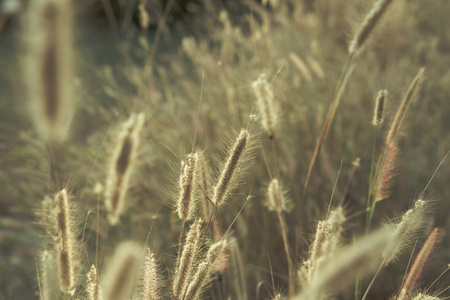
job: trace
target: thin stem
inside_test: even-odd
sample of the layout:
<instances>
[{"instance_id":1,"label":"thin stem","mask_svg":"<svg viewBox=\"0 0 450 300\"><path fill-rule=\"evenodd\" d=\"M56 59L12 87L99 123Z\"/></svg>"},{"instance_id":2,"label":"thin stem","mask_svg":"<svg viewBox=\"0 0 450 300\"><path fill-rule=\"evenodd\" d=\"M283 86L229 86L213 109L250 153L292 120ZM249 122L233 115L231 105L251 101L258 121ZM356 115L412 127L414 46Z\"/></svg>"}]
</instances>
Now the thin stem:
<instances>
[{"instance_id":1,"label":"thin stem","mask_svg":"<svg viewBox=\"0 0 450 300\"><path fill-rule=\"evenodd\" d=\"M383 260L383 261L380 265L377 271L369 284L369 286L368 286L362 299L360 300L365 300L367 296L369 291L373 285L379 273L383 267L385 263L385 260Z\"/></svg>"},{"instance_id":2,"label":"thin stem","mask_svg":"<svg viewBox=\"0 0 450 300\"><path fill-rule=\"evenodd\" d=\"M280 223L282 236L286 255L288 263L289 275L289 295L292 296L294 295L295 283L295 278L294 265L290 254L287 233L287 226L284 218L281 212L277 212L278 218Z\"/></svg>"}]
</instances>

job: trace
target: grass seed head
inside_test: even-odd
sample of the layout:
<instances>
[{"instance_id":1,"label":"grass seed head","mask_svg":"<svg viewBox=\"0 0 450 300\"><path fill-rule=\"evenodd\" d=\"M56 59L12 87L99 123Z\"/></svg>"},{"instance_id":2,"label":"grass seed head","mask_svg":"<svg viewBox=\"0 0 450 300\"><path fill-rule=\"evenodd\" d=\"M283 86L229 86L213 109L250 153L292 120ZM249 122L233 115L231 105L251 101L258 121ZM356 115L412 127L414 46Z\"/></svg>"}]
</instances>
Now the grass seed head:
<instances>
[{"instance_id":1,"label":"grass seed head","mask_svg":"<svg viewBox=\"0 0 450 300\"><path fill-rule=\"evenodd\" d=\"M60 288L58 284L59 280L55 262L54 257L50 251L45 250L41 255L40 260L41 279L42 295L43 300L58 300L60 297Z\"/></svg>"},{"instance_id":2,"label":"grass seed head","mask_svg":"<svg viewBox=\"0 0 450 300\"><path fill-rule=\"evenodd\" d=\"M434 248L438 241L440 229L436 227L430 234L427 239L416 258L407 276L402 288L406 290L408 295L414 288L416 283L424 267Z\"/></svg>"},{"instance_id":3,"label":"grass seed head","mask_svg":"<svg viewBox=\"0 0 450 300\"><path fill-rule=\"evenodd\" d=\"M198 218L191 226L188 232L180 258L178 258L177 268L174 279L173 284L172 290L175 297L181 297L185 293L187 286L193 275L197 264L197 255L199 251L200 247L202 220Z\"/></svg>"},{"instance_id":4,"label":"grass seed head","mask_svg":"<svg viewBox=\"0 0 450 300\"><path fill-rule=\"evenodd\" d=\"M142 251L140 246L133 242L124 242L118 245L112 258L109 262L102 281L102 286L104 293L104 300L121 300L129 298L131 293L132 288L138 273L138 270L141 264L141 257Z\"/></svg>"},{"instance_id":5,"label":"grass seed head","mask_svg":"<svg viewBox=\"0 0 450 300\"><path fill-rule=\"evenodd\" d=\"M351 42L349 46L349 54L359 54L363 48L370 36L382 17L386 12L393 0L377 0L356 31Z\"/></svg>"},{"instance_id":6,"label":"grass seed head","mask_svg":"<svg viewBox=\"0 0 450 300\"><path fill-rule=\"evenodd\" d=\"M177 212L180 219L184 221L184 222L193 218L196 207L197 176L198 172L198 163L199 157L197 153L189 154L185 161L182 162L181 168L181 172L180 176L179 185L180 190L177 205Z\"/></svg>"},{"instance_id":7,"label":"grass seed head","mask_svg":"<svg viewBox=\"0 0 450 300\"><path fill-rule=\"evenodd\" d=\"M76 283L76 274L78 267L77 243L75 239L74 222L72 212L73 212L67 191L63 189L54 196L54 203L55 207L53 212L55 237L54 242L54 247L56 255L56 263L58 271L61 290L66 293L72 293Z\"/></svg>"},{"instance_id":8,"label":"grass seed head","mask_svg":"<svg viewBox=\"0 0 450 300\"><path fill-rule=\"evenodd\" d=\"M280 213L283 211L289 211L291 207L290 203L291 204L285 194L286 194L281 185L278 179L274 178L273 178L269 184L267 194L267 204L270 210L277 211L275 212Z\"/></svg>"},{"instance_id":9,"label":"grass seed head","mask_svg":"<svg viewBox=\"0 0 450 300\"><path fill-rule=\"evenodd\" d=\"M384 119L384 114L385 104L387 97L387 90L382 90L378 92L378 95L375 104L374 113L372 123L374 126L378 126L382 124Z\"/></svg>"},{"instance_id":10,"label":"grass seed head","mask_svg":"<svg viewBox=\"0 0 450 300\"><path fill-rule=\"evenodd\" d=\"M232 188L234 183L236 180L236 173L238 172L243 160L243 157L248 150L250 141L250 134L246 129L242 129L234 144L228 153L228 157L226 162L223 166L218 180L214 188L213 201L216 206L220 206L224 201Z\"/></svg>"},{"instance_id":11,"label":"grass seed head","mask_svg":"<svg viewBox=\"0 0 450 300\"><path fill-rule=\"evenodd\" d=\"M412 101L419 90L421 84L423 80L424 68L421 68L411 83L397 111L388 133L386 140L386 145L388 146L395 141L399 133L407 112Z\"/></svg>"},{"instance_id":12,"label":"grass seed head","mask_svg":"<svg viewBox=\"0 0 450 300\"><path fill-rule=\"evenodd\" d=\"M364 276L376 271L381 262L381 255L383 251L389 244L393 237L392 230L386 229L380 231L373 233L366 238L356 241L353 245L339 249L329 262L323 265L317 270L317 274L300 295L293 299L320 299L324 294L331 293L335 293L344 289L349 285L354 283L357 277L361 274L359 270L364 270Z\"/></svg>"},{"instance_id":13,"label":"grass seed head","mask_svg":"<svg viewBox=\"0 0 450 300\"><path fill-rule=\"evenodd\" d=\"M120 216L124 213L125 204L124 202L128 187L130 176L135 162L139 141L140 133L144 123L144 114L141 113L137 115L133 114L130 117L123 125L118 137L116 145L110 164L108 176L105 189L105 201L108 212L108 217L111 224L114 225L118 223Z\"/></svg>"},{"instance_id":14,"label":"grass seed head","mask_svg":"<svg viewBox=\"0 0 450 300\"><path fill-rule=\"evenodd\" d=\"M103 299L103 295L101 286L99 283L99 275L97 271L96 265L92 265L87 275L87 290L89 295L89 299L92 300L101 300Z\"/></svg>"},{"instance_id":15,"label":"grass seed head","mask_svg":"<svg viewBox=\"0 0 450 300\"><path fill-rule=\"evenodd\" d=\"M53 142L58 142L64 139L72 113L73 99L72 35L73 21L72 14L71 1L65 0L43 0L39 1L31 1L25 20L24 41L26 52L24 59L24 76L30 104L30 110L33 116L38 131L43 139Z\"/></svg>"},{"instance_id":16,"label":"grass seed head","mask_svg":"<svg viewBox=\"0 0 450 300\"><path fill-rule=\"evenodd\" d=\"M206 259L199 265L197 270L195 274L190 282L185 295L185 300L197 299L210 281L210 273L216 261L221 255L225 249L227 245L226 240L222 240L212 245L208 251Z\"/></svg>"},{"instance_id":17,"label":"grass seed head","mask_svg":"<svg viewBox=\"0 0 450 300\"><path fill-rule=\"evenodd\" d=\"M427 205L426 201L418 199L415 204L414 207L405 212L398 223L394 225L394 237L389 245L383 253L386 265L395 260L401 251L410 241L413 234L419 229L423 226L424 222ZM392 227L392 224L387 225Z\"/></svg>"},{"instance_id":18,"label":"grass seed head","mask_svg":"<svg viewBox=\"0 0 450 300\"><path fill-rule=\"evenodd\" d=\"M140 292L142 299L147 300L157 300L162 299L161 295L162 289L161 275L159 267L154 254L148 247L147 249L147 253L145 257L143 269L143 274L141 282L141 292Z\"/></svg>"},{"instance_id":19,"label":"grass seed head","mask_svg":"<svg viewBox=\"0 0 450 300\"><path fill-rule=\"evenodd\" d=\"M274 100L274 96L272 86L270 82L268 82L266 74L261 74L257 80L253 82L252 87L257 99L257 105L261 119L262 124L271 139L275 138L274 137L275 127L278 121L278 108Z\"/></svg>"}]
</instances>

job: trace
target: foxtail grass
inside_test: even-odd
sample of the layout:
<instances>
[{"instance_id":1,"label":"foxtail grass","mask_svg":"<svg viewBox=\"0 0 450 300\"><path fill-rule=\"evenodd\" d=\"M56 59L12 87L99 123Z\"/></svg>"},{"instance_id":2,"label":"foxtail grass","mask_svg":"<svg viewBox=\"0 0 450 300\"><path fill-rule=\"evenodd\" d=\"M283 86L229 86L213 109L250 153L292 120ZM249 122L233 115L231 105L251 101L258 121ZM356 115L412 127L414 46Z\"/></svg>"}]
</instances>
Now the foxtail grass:
<instances>
[{"instance_id":1,"label":"foxtail grass","mask_svg":"<svg viewBox=\"0 0 450 300\"><path fill-rule=\"evenodd\" d=\"M182 162L181 166L181 170L179 182L179 195L177 203L177 212L180 219L184 222L193 218L196 207L195 191L197 188L197 179L199 159L197 153L192 153L187 156L186 160Z\"/></svg>"},{"instance_id":2,"label":"foxtail grass","mask_svg":"<svg viewBox=\"0 0 450 300\"><path fill-rule=\"evenodd\" d=\"M42 252L40 259L40 265L41 275L40 279L41 285L41 292L42 300L58 300L60 297L60 289L58 284L59 280L55 262L53 255L48 251L46 250Z\"/></svg>"},{"instance_id":3,"label":"foxtail grass","mask_svg":"<svg viewBox=\"0 0 450 300\"><path fill-rule=\"evenodd\" d=\"M194 272L197 261L197 256L200 249L201 233L202 220L200 219L193 224L187 234L181 254L178 258L178 260L174 280L173 278L172 292L173 296L177 299L181 299Z\"/></svg>"},{"instance_id":4,"label":"foxtail grass","mask_svg":"<svg viewBox=\"0 0 450 300\"><path fill-rule=\"evenodd\" d=\"M424 267L434 248L438 241L440 229L436 227L429 235L427 239L419 253L416 258L408 274L404 283L403 284L401 289L406 291L406 296L407 298L415 287L415 285Z\"/></svg>"},{"instance_id":5,"label":"foxtail grass","mask_svg":"<svg viewBox=\"0 0 450 300\"><path fill-rule=\"evenodd\" d=\"M65 0L43 0L41 1L31 1L25 19L24 37L26 53L24 59L24 75L34 121L39 133L43 139L52 143L58 143L64 139L73 113L73 96L72 35L73 23L71 1Z\"/></svg>"},{"instance_id":6,"label":"foxtail grass","mask_svg":"<svg viewBox=\"0 0 450 300\"><path fill-rule=\"evenodd\" d=\"M365 300L377 277L381 269L395 260L401 252L410 242L412 236L424 225L426 211L428 206L426 201L420 199L416 201L413 207L403 214L399 222L392 224L387 224L386 227L393 231L392 235L393 237L390 242L385 248L382 254L383 259L376 273L369 284L361 300Z\"/></svg>"},{"instance_id":7,"label":"foxtail grass","mask_svg":"<svg viewBox=\"0 0 450 300\"><path fill-rule=\"evenodd\" d=\"M69 196L65 189L56 194L53 199L50 210L51 216L48 217L51 223L54 238L53 243L56 263L61 291L65 293L72 293L75 287L77 277L78 263L78 247L75 235L73 208L72 204L70 203Z\"/></svg>"},{"instance_id":8,"label":"foxtail grass","mask_svg":"<svg viewBox=\"0 0 450 300\"><path fill-rule=\"evenodd\" d=\"M359 274L360 270L365 269L365 275L375 271L382 259L382 254L385 249L392 241L393 235L391 230L385 229L371 234L365 238L357 241L351 246L339 249L329 262L323 265L317 270L317 274L309 284L303 289L302 293L292 299L321 299L322 296L327 295L341 291L354 282L356 278Z\"/></svg>"},{"instance_id":9,"label":"foxtail grass","mask_svg":"<svg viewBox=\"0 0 450 300\"><path fill-rule=\"evenodd\" d=\"M142 113L138 115L132 114L128 120L123 125L118 137L109 168L105 191L105 201L108 212L108 218L111 225L116 225L124 212L125 206L125 199L128 188L130 176L135 163L136 156L139 143L140 132L144 122L144 116Z\"/></svg>"},{"instance_id":10,"label":"foxtail grass","mask_svg":"<svg viewBox=\"0 0 450 300\"><path fill-rule=\"evenodd\" d=\"M342 237L341 237L343 230L343 224L346 219L342 207L339 207L330 212L328 218L318 223L315 235L314 240L311 246L309 259L304 264L306 280L311 283L317 275L318 270L324 263L329 263L331 259L340 245Z\"/></svg>"},{"instance_id":11,"label":"foxtail grass","mask_svg":"<svg viewBox=\"0 0 450 300\"><path fill-rule=\"evenodd\" d=\"M212 245L207 253L206 259L202 262L199 265L196 272L193 276L191 280L184 296L184 300L190 300L197 299L200 295L205 287L210 281L210 274L213 267L218 258L219 258L225 249L227 245L226 239Z\"/></svg>"},{"instance_id":12,"label":"foxtail grass","mask_svg":"<svg viewBox=\"0 0 450 300\"><path fill-rule=\"evenodd\" d=\"M374 112L373 116L372 123L374 126L378 126L382 124L384 119L384 112L386 104L387 96L387 90L381 90L380 92L379 90L375 103Z\"/></svg>"},{"instance_id":13,"label":"foxtail grass","mask_svg":"<svg viewBox=\"0 0 450 300\"><path fill-rule=\"evenodd\" d=\"M252 87L257 100L257 105L261 118L261 122L265 130L268 134L270 139L273 139L275 135L275 127L278 121L278 107L274 100L274 96L272 86L270 82L269 83L265 74L261 74L257 80L253 82Z\"/></svg>"},{"instance_id":14,"label":"foxtail grass","mask_svg":"<svg viewBox=\"0 0 450 300\"><path fill-rule=\"evenodd\" d=\"M147 253L144 262L142 280L141 278L140 291L141 299L146 300L157 300L162 299L162 283L161 278L160 269L156 260L156 257L148 247L146 251Z\"/></svg>"},{"instance_id":15,"label":"foxtail grass","mask_svg":"<svg viewBox=\"0 0 450 300\"><path fill-rule=\"evenodd\" d=\"M349 51L350 55L359 54L368 40L376 26L379 24L381 19L393 1L394 0L377 0L374 4L372 8L369 12L365 17L363 21L359 26L352 39L349 46Z\"/></svg>"},{"instance_id":16,"label":"foxtail grass","mask_svg":"<svg viewBox=\"0 0 450 300\"><path fill-rule=\"evenodd\" d=\"M236 180L236 174L240 167L242 163L243 157L248 148L250 141L250 135L247 129L242 129L233 146L229 151L227 159L221 170L221 172L217 182L214 187L213 202L215 206L220 206L225 200L231 189L233 185Z\"/></svg>"},{"instance_id":17,"label":"foxtail grass","mask_svg":"<svg viewBox=\"0 0 450 300\"><path fill-rule=\"evenodd\" d=\"M87 275L87 286L86 288L88 292L89 296L89 300L102 300L103 298L102 288L99 281L99 275L97 271L96 265L92 265Z\"/></svg>"},{"instance_id":18,"label":"foxtail grass","mask_svg":"<svg viewBox=\"0 0 450 300\"><path fill-rule=\"evenodd\" d=\"M102 280L102 286L104 293L104 300L121 300L129 298L131 295L133 287L139 268L141 265L141 257L142 251L140 246L133 242L123 242L118 245L112 258L109 262Z\"/></svg>"}]
</instances>

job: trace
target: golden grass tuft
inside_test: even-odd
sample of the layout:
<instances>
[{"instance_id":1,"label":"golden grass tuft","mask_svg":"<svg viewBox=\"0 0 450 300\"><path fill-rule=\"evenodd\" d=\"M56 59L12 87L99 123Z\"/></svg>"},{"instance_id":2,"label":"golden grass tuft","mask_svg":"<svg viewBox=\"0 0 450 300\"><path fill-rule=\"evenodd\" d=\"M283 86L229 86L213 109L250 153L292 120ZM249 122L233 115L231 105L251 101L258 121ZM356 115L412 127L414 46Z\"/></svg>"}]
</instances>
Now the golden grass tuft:
<instances>
[{"instance_id":1,"label":"golden grass tuft","mask_svg":"<svg viewBox=\"0 0 450 300\"><path fill-rule=\"evenodd\" d=\"M324 295L344 290L349 285L353 284L359 274L360 270L364 270L366 276L375 271L381 262L383 251L391 242L394 236L391 229L385 229L371 234L367 237L354 242L353 245L339 249L329 262L323 265L317 270L317 274L301 294L293 299L319 299Z\"/></svg>"},{"instance_id":2,"label":"golden grass tuft","mask_svg":"<svg viewBox=\"0 0 450 300\"><path fill-rule=\"evenodd\" d=\"M71 294L75 287L77 279L77 273L79 266L79 247L76 240L76 231L74 223L74 209L67 192L64 188L52 198L48 197L43 201L43 224L46 228L50 238L50 245L51 251L47 257L48 260L54 260L59 281L59 287L62 292Z\"/></svg>"},{"instance_id":3,"label":"golden grass tuft","mask_svg":"<svg viewBox=\"0 0 450 300\"><path fill-rule=\"evenodd\" d=\"M199 265L195 274L192 278L188 286L185 294L184 299L189 300L197 299L200 295L205 286L207 285L210 280L210 273L212 268L217 260L221 255L227 246L227 240L222 240L212 245L208 251L206 259L201 263Z\"/></svg>"},{"instance_id":4,"label":"golden grass tuft","mask_svg":"<svg viewBox=\"0 0 450 300\"><path fill-rule=\"evenodd\" d=\"M252 87L255 95L257 99L257 105L261 119L262 124L264 128L268 134L270 139L274 139L275 130L278 120L279 109L274 100L274 96L273 92L272 83L268 82L266 74L261 74L257 80L252 83Z\"/></svg>"},{"instance_id":5,"label":"golden grass tuft","mask_svg":"<svg viewBox=\"0 0 450 300\"><path fill-rule=\"evenodd\" d=\"M415 287L416 282L421 274L423 269L435 246L437 244L440 232L440 228L435 227L429 235L423 246L420 251L415 260L411 268L401 289L406 291L406 298Z\"/></svg>"},{"instance_id":6,"label":"golden grass tuft","mask_svg":"<svg viewBox=\"0 0 450 300\"><path fill-rule=\"evenodd\" d=\"M193 218L196 207L196 197L195 192L197 189L198 165L199 157L197 153L192 153L187 156L186 160L181 163L181 170L179 182L179 189L180 187L179 195L177 203L177 212L180 219L184 222Z\"/></svg>"},{"instance_id":7,"label":"golden grass tuft","mask_svg":"<svg viewBox=\"0 0 450 300\"><path fill-rule=\"evenodd\" d=\"M110 164L108 176L105 189L105 201L108 212L108 218L111 224L113 225L117 224L121 216L124 212L125 206L124 202L128 187L130 177L135 161L137 151L139 144L139 138L141 129L144 123L144 114L141 113L137 115L133 114L130 117L123 125L118 137L112 158Z\"/></svg>"},{"instance_id":8,"label":"golden grass tuft","mask_svg":"<svg viewBox=\"0 0 450 300\"><path fill-rule=\"evenodd\" d=\"M230 150L229 149L228 157L225 164L223 166L220 175L216 184L214 187L213 202L215 206L220 206L224 202L232 187L236 177L236 173L239 169L242 162L242 158L247 150L250 142L250 135L247 129L242 129L234 144Z\"/></svg>"},{"instance_id":9,"label":"golden grass tuft","mask_svg":"<svg viewBox=\"0 0 450 300\"><path fill-rule=\"evenodd\" d=\"M346 219L342 207L339 207L332 211L331 211L327 219L319 222L315 234L314 240L311 246L309 259L304 264L306 278L308 282L313 282L321 265L328 263L334 255L341 242L341 237L343 230L343 224Z\"/></svg>"},{"instance_id":10,"label":"golden grass tuft","mask_svg":"<svg viewBox=\"0 0 450 300\"><path fill-rule=\"evenodd\" d=\"M202 223L203 223L201 219L197 219L191 226L190 230L188 231L181 255L178 259L177 268L173 282L172 291L173 294L177 299L182 297L191 279L194 272L197 260L197 256L200 248L200 239Z\"/></svg>"},{"instance_id":11,"label":"golden grass tuft","mask_svg":"<svg viewBox=\"0 0 450 300\"><path fill-rule=\"evenodd\" d=\"M123 242L118 245L112 258L109 262L102 280L102 286L104 293L104 300L122 300L130 297L135 280L137 276L138 270L141 265L141 257L142 251L140 246L134 242Z\"/></svg>"},{"instance_id":12,"label":"golden grass tuft","mask_svg":"<svg viewBox=\"0 0 450 300\"><path fill-rule=\"evenodd\" d=\"M42 292L41 292L42 300L56 300L60 298L60 289L58 284L59 280L55 262L53 255L48 251L46 250L42 252L40 259L41 279Z\"/></svg>"},{"instance_id":13,"label":"golden grass tuft","mask_svg":"<svg viewBox=\"0 0 450 300\"><path fill-rule=\"evenodd\" d=\"M428 206L426 201L420 199L416 201L413 207L403 214L400 220L395 226L394 237L391 244L387 247L383 253L384 260L384 264L386 265L395 260L401 251L410 241L412 236L424 223L425 219L424 217Z\"/></svg>"},{"instance_id":14,"label":"golden grass tuft","mask_svg":"<svg viewBox=\"0 0 450 300\"><path fill-rule=\"evenodd\" d=\"M382 124L384 119L384 112L386 104L387 96L387 90L381 90L380 92L379 90L375 103L374 112L373 116L372 123L374 126L378 126Z\"/></svg>"},{"instance_id":15,"label":"golden grass tuft","mask_svg":"<svg viewBox=\"0 0 450 300\"><path fill-rule=\"evenodd\" d=\"M157 300L162 299L162 285L161 278L160 269L156 260L156 257L148 247L146 250L147 253L145 257L143 269L143 275L141 281L141 286L140 291L141 299L146 300Z\"/></svg>"},{"instance_id":16,"label":"golden grass tuft","mask_svg":"<svg viewBox=\"0 0 450 300\"><path fill-rule=\"evenodd\" d=\"M411 83L396 113L393 123L392 123L386 139L386 145L389 146L394 142L400 132L400 130L407 112L412 101L419 90L420 89L420 85L423 79L423 76L425 69L421 68Z\"/></svg>"},{"instance_id":17,"label":"golden grass tuft","mask_svg":"<svg viewBox=\"0 0 450 300\"><path fill-rule=\"evenodd\" d=\"M355 33L349 46L349 51L350 55L357 54L362 51L363 48L370 36L374 29L377 25L382 17L386 12L393 0L377 0L374 4L372 8L369 12L365 17L363 21L360 25Z\"/></svg>"},{"instance_id":18,"label":"golden grass tuft","mask_svg":"<svg viewBox=\"0 0 450 300\"><path fill-rule=\"evenodd\" d=\"M23 64L26 86L32 115L39 133L43 139L53 142L58 142L64 139L72 116L73 96L72 35L73 24L71 1L63 0L43 0L41 1L31 1L24 22L24 44L26 51Z\"/></svg>"},{"instance_id":19,"label":"golden grass tuft","mask_svg":"<svg viewBox=\"0 0 450 300\"><path fill-rule=\"evenodd\" d=\"M97 269L95 265L92 265L88 273L87 274L87 286L86 288L88 292L89 296L89 300L102 300L103 298L102 288L99 282L99 273L98 275Z\"/></svg>"}]
</instances>

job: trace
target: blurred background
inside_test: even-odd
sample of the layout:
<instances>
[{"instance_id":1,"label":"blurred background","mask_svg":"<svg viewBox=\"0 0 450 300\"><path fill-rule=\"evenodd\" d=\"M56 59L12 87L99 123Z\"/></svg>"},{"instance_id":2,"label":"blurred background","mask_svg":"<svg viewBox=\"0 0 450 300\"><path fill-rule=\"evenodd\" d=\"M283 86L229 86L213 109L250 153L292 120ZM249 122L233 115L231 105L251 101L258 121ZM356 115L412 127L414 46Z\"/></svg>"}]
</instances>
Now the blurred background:
<instances>
[{"instance_id":1,"label":"blurred background","mask_svg":"<svg viewBox=\"0 0 450 300\"><path fill-rule=\"evenodd\" d=\"M239 246L228 268L205 295L214 299L266 299L273 295L268 258L269 254L277 291L287 291L287 265L276 215L264 205L267 184L276 167L294 205L293 211L286 213L290 241L294 250L298 220L304 218L298 253L299 258L305 258L318 220L325 216L339 170L334 203L342 199L348 219L345 237L349 241L363 233L372 149L379 153L392 118L410 82L421 67L425 67L425 81L406 118L399 144L400 152L390 197L377 204L373 228L404 212L422 192L441 161L450 149L450 46L449 1L397 0L360 56L311 179L302 212L299 207L307 169L338 80L348 55L347 47L354 28L372 5L363 0L264 0L260 1L106 0L85 0L74 3L74 104L73 121L63 149L67 186L76 197L78 221L83 242L83 268L87 269L94 259L96 230L95 209L119 126L133 112L145 112L146 119L137 166L132 177L126 213L120 227L100 226L100 266L120 240L133 239L143 243L151 226L150 247L158 254L167 279L175 258L180 224L171 209L181 158L193 150L205 151L213 174L217 174L220 159L227 146L227 139L249 123L248 115L257 111L251 84L263 72L271 79L281 110L275 141L276 162L271 153L271 142L262 131L243 185L235 192L228 205L218 212L218 225L225 233L249 193L253 196L232 228ZM28 111L29 94L24 74L24 56L33 49L26 49L24 26L29 1L1 0L0 8L0 299L38 299L36 260L44 246L43 231L36 218L40 203L49 190L49 156L46 143L39 138ZM396 293L402 281L411 253L417 252L432 227L443 227L440 243L420 280L422 289L428 288L450 262L449 214L450 202L450 161L444 161L425 193L432 202L427 225L417 238L417 248L407 248L397 262L384 270L375 283L370 299L385 299ZM377 133L375 147L373 142L376 131L371 123L375 95L381 88L390 91L385 123ZM450 285L448 273L430 288L436 294ZM337 295L335 299L354 299L351 291ZM352 162L359 156L361 165L354 170ZM101 224L108 224L101 204ZM244 268L244 274L236 275L236 265ZM86 279L80 274L80 285ZM441 297L450 297L448 290Z\"/></svg>"}]
</instances>

